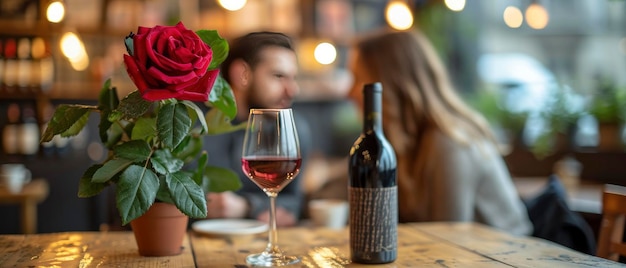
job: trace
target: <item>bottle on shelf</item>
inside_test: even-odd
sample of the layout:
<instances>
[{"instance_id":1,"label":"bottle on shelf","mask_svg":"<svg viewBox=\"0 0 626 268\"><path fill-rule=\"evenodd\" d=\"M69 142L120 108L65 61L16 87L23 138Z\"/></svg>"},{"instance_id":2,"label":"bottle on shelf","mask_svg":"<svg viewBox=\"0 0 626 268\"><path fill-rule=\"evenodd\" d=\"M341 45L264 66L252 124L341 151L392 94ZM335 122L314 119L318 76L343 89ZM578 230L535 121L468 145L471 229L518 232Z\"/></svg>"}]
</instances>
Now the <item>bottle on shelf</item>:
<instances>
[{"instance_id":1,"label":"bottle on shelf","mask_svg":"<svg viewBox=\"0 0 626 268\"><path fill-rule=\"evenodd\" d=\"M382 86L380 82L364 85L363 92L364 99L363 112L363 131L353 145L350 151L349 164L349 184L348 190L350 206L350 216L349 220L350 230L350 249L352 261L358 263L377 264L394 262L397 256L397 235L398 213L396 159L395 152L383 133L382 120Z\"/></svg>"},{"instance_id":2,"label":"bottle on shelf","mask_svg":"<svg viewBox=\"0 0 626 268\"><path fill-rule=\"evenodd\" d=\"M4 69L2 81L3 81L3 87L6 92L10 93L15 91L17 86L16 84L18 64L17 63L17 41L13 38L9 38L5 40L4 49Z\"/></svg>"},{"instance_id":3,"label":"bottle on shelf","mask_svg":"<svg viewBox=\"0 0 626 268\"><path fill-rule=\"evenodd\" d=\"M32 60L31 55L31 42L29 37L23 37L18 39L17 46L17 64L16 83L21 93L25 93L29 92L30 83L31 79L31 64Z\"/></svg>"},{"instance_id":4,"label":"bottle on shelf","mask_svg":"<svg viewBox=\"0 0 626 268\"><path fill-rule=\"evenodd\" d=\"M32 60L30 68L31 68L31 72L30 87L36 90L40 90L42 86L42 60L46 55L46 44L44 39L40 37L34 37L31 43L31 52Z\"/></svg>"},{"instance_id":5,"label":"bottle on shelf","mask_svg":"<svg viewBox=\"0 0 626 268\"><path fill-rule=\"evenodd\" d=\"M15 103L10 103L7 107L6 113L7 119L7 123L3 126L2 133L2 144L3 152L8 155L13 155L19 153L18 140L19 130L20 108L19 104Z\"/></svg>"},{"instance_id":6,"label":"bottle on shelf","mask_svg":"<svg viewBox=\"0 0 626 268\"><path fill-rule=\"evenodd\" d=\"M0 40L0 92L3 92L4 82L3 84L4 72L4 67L5 63L4 56L4 41L1 37Z\"/></svg>"},{"instance_id":7,"label":"bottle on shelf","mask_svg":"<svg viewBox=\"0 0 626 268\"><path fill-rule=\"evenodd\" d=\"M33 106L29 104L24 104L22 110L22 118L18 133L18 150L20 154L25 155L35 155L39 150L39 145L40 133L38 121L36 117L36 113Z\"/></svg>"}]
</instances>

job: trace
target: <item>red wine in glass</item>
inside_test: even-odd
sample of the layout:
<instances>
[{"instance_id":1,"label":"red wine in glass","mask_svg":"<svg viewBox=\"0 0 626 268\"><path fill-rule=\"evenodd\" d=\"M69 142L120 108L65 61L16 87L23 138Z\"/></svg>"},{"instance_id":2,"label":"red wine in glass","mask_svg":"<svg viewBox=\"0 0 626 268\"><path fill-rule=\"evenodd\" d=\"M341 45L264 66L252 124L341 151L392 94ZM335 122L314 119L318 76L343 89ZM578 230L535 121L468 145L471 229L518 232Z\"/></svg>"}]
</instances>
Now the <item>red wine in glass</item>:
<instances>
[{"instance_id":1,"label":"red wine in glass","mask_svg":"<svg viewBox=\"0 0 626 268\"><path fill-rule=\"evenodd\" d=\"M301 158L278 157L274 156L263 157L257 156L247 157L242 158L242 168L245 174L261 188L264 192L279 193L299 172L301 162Z\"/></svg>"}]
</instances>

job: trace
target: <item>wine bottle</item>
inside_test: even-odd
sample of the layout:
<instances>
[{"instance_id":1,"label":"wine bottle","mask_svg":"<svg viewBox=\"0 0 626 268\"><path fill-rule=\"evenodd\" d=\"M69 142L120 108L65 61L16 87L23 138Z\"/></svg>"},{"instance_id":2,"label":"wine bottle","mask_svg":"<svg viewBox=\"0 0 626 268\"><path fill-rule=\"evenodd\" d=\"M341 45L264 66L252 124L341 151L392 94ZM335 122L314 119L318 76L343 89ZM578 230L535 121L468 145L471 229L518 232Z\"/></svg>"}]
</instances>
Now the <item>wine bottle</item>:
<instances>
[{"instance_id":1,"label":"wine bottle","mask_svg":"<svg viewBox=\"0 0 626 268\"><path fill-rule=\"evenodd\" d=\"M23 155L34 155L38 152L39 148L39 144L40 134L39 125L36 116L34 107L28 104L24 104L22 111L22 121L20 126L19 126L18 145L19 152Z\"/></svg>"},{"instance_id":2,"label":"wine bottle","mask_svg":"<svg viewBox=\"0 0 626 268\"><path fill-rule=\"evenodd\" d=\"M31 43L30 38L26 37L18 39L17 48L17 68L16 83L19 88L21 92L25 93L29 91L30 82L31 78L31 64L32 60L31 55Z\"/></svg>"},{"instance_id":3,"label":"wine bottle","mask_svg":"<svg viewBox=\"0 0 626 268\"><path fill-rule=\"evenodd\" d=\"M350 248L352 261L358 263L377 264L393 262L397 256L397 235L398 213L396 162L395 152L383 133L382 124L382 85L378 83L364 85L363 92L364 99L363 112L363 131L351 147L349 162L349 186L350 216L349 220L350 232Z\"/></svg>"},{"instance_id":4,"label":"wine bottle","mask_svg":"<svg viewBox=\"0 0 626 268\"><path fill-rule=\"evenodd\" d=\"M3 84L5 91L9 92L13 92L17 87L16 83L17 81L17 71L18 67L17 60L17 42L14 38L10 38L5 41L4 48L4 56L5 64L4 62Z\"/></svg>"},{"instance_id":5,"label":"wine bottle","mask_svg":"<svg viewBox=\"0 0 626 268\"><path fill-rule=\"evenodd\" d=\"M7 122L4 126L2 132L2 144L4 153L8 155L13 155L19 152L18 142L20 113L20 108L19 104L15 103L10 103L7 108L6 113L7 118Z\"/></svg>"}]
</instances>

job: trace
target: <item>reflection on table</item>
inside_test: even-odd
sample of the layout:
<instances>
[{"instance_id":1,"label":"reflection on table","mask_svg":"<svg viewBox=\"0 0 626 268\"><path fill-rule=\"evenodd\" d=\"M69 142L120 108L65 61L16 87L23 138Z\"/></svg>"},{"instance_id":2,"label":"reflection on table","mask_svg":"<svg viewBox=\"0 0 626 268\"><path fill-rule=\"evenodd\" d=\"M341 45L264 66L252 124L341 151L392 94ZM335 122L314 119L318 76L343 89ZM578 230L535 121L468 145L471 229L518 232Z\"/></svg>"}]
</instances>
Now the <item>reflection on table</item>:
<instances>
[{"instance_id":1,"label":"reflection on table","mask_svg":"<svg viewBox=\"0 0 626 268\"><path fill-rule=\"evenodd\" d=\"M139 257L132 232L69 232L32 235L0 235L0 262L3 266L32 267L44 266L75 267L246 267L245 258L250 253L262 251L266 244L266 234L238 236L212 236L190 232L183 244L184 249L182 254L169 257ZM393 263L377 267L582 267L622 267L618 263L577 252L544 240L528 237L515 237L483 225L471 223L443 223L425 223L401 224L399 228L398 259ZM373 267L369 265L351 264L349 258L348 228L337 230L321 228L299 227L279 230L279 242L284 251L301 256L302 263L295 267Z\"/></svg>"}]
</instances>

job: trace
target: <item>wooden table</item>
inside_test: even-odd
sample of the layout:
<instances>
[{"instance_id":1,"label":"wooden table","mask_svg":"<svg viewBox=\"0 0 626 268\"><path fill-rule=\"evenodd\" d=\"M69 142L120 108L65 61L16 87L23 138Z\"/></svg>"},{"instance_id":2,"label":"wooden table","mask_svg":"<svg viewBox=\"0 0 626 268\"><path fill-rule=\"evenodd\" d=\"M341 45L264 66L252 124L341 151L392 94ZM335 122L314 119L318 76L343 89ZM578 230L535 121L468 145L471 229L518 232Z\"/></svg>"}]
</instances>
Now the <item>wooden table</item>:
<instances>
[{"instance_id":1,"label":"wooden table","mask_svg":"<svg viewBox=\"0 0 626 268\"><path fill-rule=\"evenodd\" d=\"M0 235L0 267L241 267L246 267L245 258L248 254L262 251L266 244L266 234L228 237L215 237L190 232L185 239L183 253L177 256L165 257L139 257L132 232L69 232L31 235ZM580 253L544 240L526 237L516 237L479 224L467 223L416 223L399 225L398 259L393 263L376 267L586 267L621 267L622 264ZM308 227L279 229L279 244L287 253L302 256L302 263L294 267L372 267L372 265L351 264L349 260L348 229L338 230Z\"/></svg>"},{"instance_id":2,"label":"wooden table","mask_svg":"<svg viewBox=\"0 0 626 268\"><path fill-rule=\"evenodd\" d=\"M33 234L37 232L37 205L48 197L49 187L47 181L43 179L35 179L24 186L21 192L15 194L10 192L4 188L0 188L0 204L20 204L20 224L22 233L27 234Z\"/></svg>"}]
</instances>

